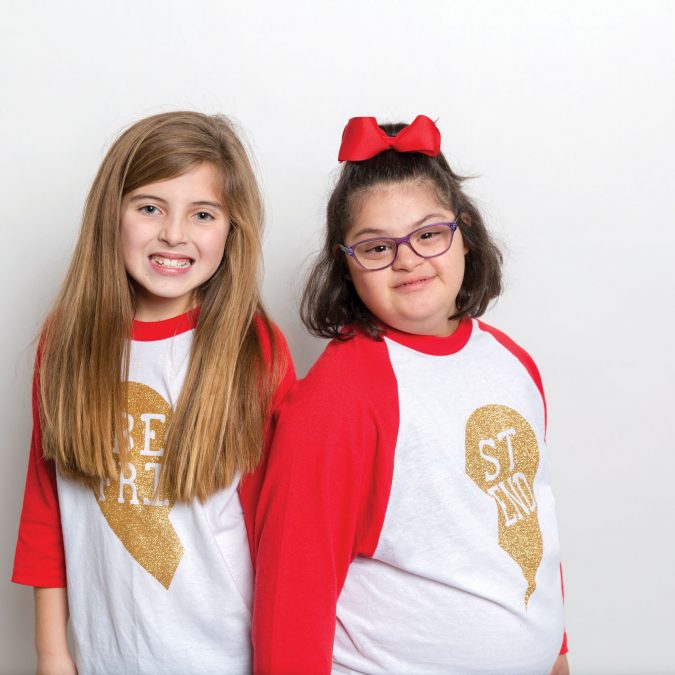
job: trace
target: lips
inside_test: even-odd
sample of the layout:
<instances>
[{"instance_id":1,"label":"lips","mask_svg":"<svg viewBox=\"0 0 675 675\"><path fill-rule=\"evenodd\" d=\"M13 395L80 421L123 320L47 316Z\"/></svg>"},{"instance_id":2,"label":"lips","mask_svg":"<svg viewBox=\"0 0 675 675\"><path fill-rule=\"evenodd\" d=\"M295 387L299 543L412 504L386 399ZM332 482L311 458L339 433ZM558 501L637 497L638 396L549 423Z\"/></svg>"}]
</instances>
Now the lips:
<instances>
[{"instance_id":1,"label":"lips","mask_svg":"<svg viewBox=\"0 0 675 675\"><path fill-rule=\"evenodd\" d=\"M430 276L425 277L420 277L409 279L394 286L394 289L399 290L415 290L424 286L434 278Z\"/></svg>"},{"instance_id":2,"label":"lips","mask_svg":"<svg viewBox=\"0 0 675 675\"><path fill-rule=\"evenodd\" d=\"M153 254L148 257L150 261L153 265L167 270L174 269L186 269L192 266L195 261L190 257L171 254Z\"/></svg>"},{"instance_id":3,"label":"lips","mask_svg":"<svg viewBox=\"0 0 675 675\"><path fill-rule=\"evenodd\" d=\"M187 273L194 264L196 259L184 255L169 253L158 253L151 254L148 258L151 268L157 273L167 276L181 275Z\"/></svg>"}]
</instances>

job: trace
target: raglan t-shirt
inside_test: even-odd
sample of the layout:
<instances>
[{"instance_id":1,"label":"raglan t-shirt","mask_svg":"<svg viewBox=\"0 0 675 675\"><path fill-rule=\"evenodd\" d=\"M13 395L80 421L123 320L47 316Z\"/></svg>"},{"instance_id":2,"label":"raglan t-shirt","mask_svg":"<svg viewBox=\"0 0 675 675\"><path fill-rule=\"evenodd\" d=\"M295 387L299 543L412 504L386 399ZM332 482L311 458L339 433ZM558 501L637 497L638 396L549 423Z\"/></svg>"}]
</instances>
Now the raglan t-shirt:
<instances>
[{"instance_id":1,"label":"raglan t-shirt","mask_svg":"<svg viewBox=\"0 0 675 675\"><path fill-rule=\"evenodd\" d=\"M255 671L262 674L385 673L546 675L565 646L559 546L551 483L551 468L545 449L546 406L540 377L532 358L504 334L476 320L463 320L450 338L415 336L388 329L380 342L359 334L346 341L332 341L304 380L298 382L282 406L258 510L256 542L258 553L253 631Z\"/></svg>"},{"instance_id":2,"label":"raglan t-shirt","mask_svg":"<svg viewBox=\"0 0 675 675\"><path fill-rule=\"evenodd\" d=\"M79 674L132 674L249 673L251 669L250 621L253 581L249 536L253 537L253 517L261 479L256 473L235 482L201 502L181 503L162 493L153 498L159 479L163 453L163 441L187 371L197 310L162 322L134 322L128 384L128 419L131 444L130 460L119 480L93 490L61 476L42 456L37 394L34 384L34 424L25 494L12 581L39 587L66 587ZM275 349L287 369L274 399L275 407L295 377L283 336L275 329ZM256 318L256 326L267 361L271 357L271 339L262 319Z\"/></svg>"}]
</instances>

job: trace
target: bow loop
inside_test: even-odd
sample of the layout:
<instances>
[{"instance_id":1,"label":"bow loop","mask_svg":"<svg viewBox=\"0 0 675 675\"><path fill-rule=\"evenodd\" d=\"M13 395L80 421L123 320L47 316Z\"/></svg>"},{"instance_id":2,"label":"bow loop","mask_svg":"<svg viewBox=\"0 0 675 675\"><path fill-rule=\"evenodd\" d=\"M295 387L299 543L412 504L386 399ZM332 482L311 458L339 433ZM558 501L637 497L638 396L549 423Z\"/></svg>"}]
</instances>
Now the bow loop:
<instances>
[{"instance_id":1,"label":"bow loop","mask_svg":"<svg viewBox=\"0 0 675 675\"><path fill-rule=\"evenodd\" d=\"M389 149L393 149L399 152L418 152L431 156L437 156L440 152L440 133L434 122L426 116L420 114L410 125L404 128L394 136L388 136L379 126L374 117L356 117L349 120L343 132L342 141L338 157L338 161L362 161L373 157Z\"/></svg>"}]
</instances>

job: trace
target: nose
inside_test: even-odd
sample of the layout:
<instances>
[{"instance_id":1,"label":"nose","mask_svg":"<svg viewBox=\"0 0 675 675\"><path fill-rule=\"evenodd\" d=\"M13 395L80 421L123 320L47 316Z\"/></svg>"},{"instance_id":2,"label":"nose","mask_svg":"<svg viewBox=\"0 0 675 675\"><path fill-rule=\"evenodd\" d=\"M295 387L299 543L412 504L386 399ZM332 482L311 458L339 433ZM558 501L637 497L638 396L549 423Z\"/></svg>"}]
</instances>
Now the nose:
<instances>
[{"instance_id":1,"label":"nose","mask_svg":"<svg viewBox=\"0 0 675 675\"><path fill-rule=\"evenodd\" d=\"M161 241L173 247L187 242L187 228L186 224L181 216L177 214L175 215L168 215L163 221L158 237Z\"/></svg>"},{"instance_id":2,"label":"nose","mask_svg":"<svg viewBox=\"0 0 675 675\"><path fill-rule=\"evenodd\" d=\"M409 270L413 269L423 262L424 258L415 253L409 243L403 243L398 245L396 257L392 266L395 270Z\"/></svg>"}]
</instances>

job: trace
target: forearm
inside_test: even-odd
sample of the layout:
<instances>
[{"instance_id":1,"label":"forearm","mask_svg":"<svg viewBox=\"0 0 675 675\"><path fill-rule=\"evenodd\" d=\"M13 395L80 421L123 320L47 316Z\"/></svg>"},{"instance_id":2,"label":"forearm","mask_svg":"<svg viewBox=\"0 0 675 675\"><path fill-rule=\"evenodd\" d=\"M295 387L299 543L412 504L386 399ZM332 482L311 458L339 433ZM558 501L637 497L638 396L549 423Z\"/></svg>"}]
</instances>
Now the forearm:
<instances>
[{"instance_id":1,"label":"forearm","mask_svg":"<svg viewBox=\"0 0 675 675\"><path fill-rule=\"evenodd\" d=\"M555 661L551 671L551 675L569 675L569 667L567 658L567 654L560 654Z\"/></svg>"},{"instance_id":2,"label":"forearm","mask_svg":"<svg viewBox=\"0 0 675 675\"><path fill-rule=\"evenodd\" d=\"M35 606L35 643L37 658L37 669L38 675L68 675L76 673L76 668L68 650L67 639L67 626L69 614L66 588L34 588Z\"/></svg>"}]
</instances>

